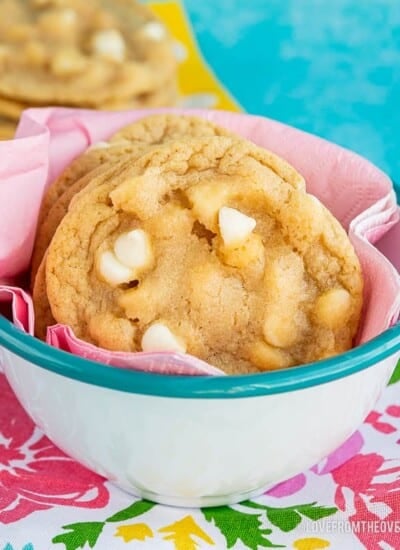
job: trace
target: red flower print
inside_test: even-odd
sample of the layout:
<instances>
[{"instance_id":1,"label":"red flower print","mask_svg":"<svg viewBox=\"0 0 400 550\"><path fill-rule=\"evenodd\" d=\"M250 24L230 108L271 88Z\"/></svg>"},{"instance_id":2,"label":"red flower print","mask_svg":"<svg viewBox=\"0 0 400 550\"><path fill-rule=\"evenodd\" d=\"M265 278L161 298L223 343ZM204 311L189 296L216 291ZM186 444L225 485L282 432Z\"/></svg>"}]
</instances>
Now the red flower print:
<instances>
[{"instance_id":1,"label":"red flower print","mask_svg":"<svg viewBox=\"0 0 400 550\"><path fill-rule=\"evenodd\" d=\"M375 453L369 454L359 454L332 472L333 479L338 484L335 495L335 502L340 510L350 512L348 519L353 524L353 530L361 542L370 550L381 549L380 542L385 542L398 549L398 529L400 525L400 462L396 459L387 459Z\"/></svg>"},{"instance_id":2,"label":"red flower print","mask_svg":"<svg viewBox=\"0 0 400 550\"><path fill-rule=\"evenodd\" d=\"M380 432L385 434L389 434L395 432L396 428L392 425L387 422L380 421L382 414L375 411L372 411L365 420L365 423L369 424L375 429Z\"/></svg>"},{"instance_id":3,"label":"red flower print","mask_svg":"<svg viewBox=\"0 0 400 550\"><path fill-rule=\"evenodd\" d=\"M400 418L400 406L395 405L391 405L387 407L385 412L389 415L396 418Z\"/></svg>"},{"instance_id":4,"label":"red flower print","mask_svg":"<svg viewBox=\"0 0 400 550\"><path fill-rule=\"evenodd\" d=\"M109 493L104 484L104 479L88 470L67 456L50 442L33 423L18 402L4 376L0 374L0 523L7 524L18 520L35 511L47 509L57 505L64 505L89 508L102 508L108 503Z\"/></svg>"}]
</instances>

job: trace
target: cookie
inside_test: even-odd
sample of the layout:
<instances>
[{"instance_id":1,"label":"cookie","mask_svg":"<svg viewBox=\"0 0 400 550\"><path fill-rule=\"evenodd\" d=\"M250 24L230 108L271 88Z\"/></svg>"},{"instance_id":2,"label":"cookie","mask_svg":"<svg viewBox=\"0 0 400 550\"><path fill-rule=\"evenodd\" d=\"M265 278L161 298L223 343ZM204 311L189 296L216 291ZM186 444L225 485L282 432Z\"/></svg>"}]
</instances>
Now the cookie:
<instances>
[{"instance_id":1,"label":"cookie","mask_svg":"<svg viewBox=\"0 0 400 550\"><path fill-rule=\"evenodd\" d=\"M162 88L149 93L145 93L135 96L132 98L128 98L113 100L104 103L98 107L104 110L130 110L143 108L172 107L178 105L178 97L179 99L177 84L173 78L171 81L165 83Z\"/></svg>"},{"instance_id":2,"label":"cookie","mask_svg":"<svg viewBox=\"0 0 400 550\"><path fill-rule=\"evenodd\" d=\"M362 302L362 277L358 259L343 228L317 199L284 180L271 166L268 152L244 140L217 136L174 141L152 148L135 161L124 163L111 175L101 175L73 199L49 246L46 261L46 291L54 319L72 328L77 336L104 348L128 351L152 351L162 349L190 353L222 369L229 374L284 368L334 355L350 348L358 326Z\"/></svg>"},{"instance_id":3,"label":"cookie","mask_svg":"<svg viewBox=\"0 0 400 550\"><path fill-rule=\"evenodd\" d=\"M106 102L99 106L103 110L122 110L173 106L177 103L178 97L177 85L173 78L171 81L166 83L161 89L148 93L141 94L132 98L119 99ZM32 101L28 104L0 97L0 115L12 121L19 121L21 115L24 110L30 107L44 107L47 103L36 103ZM53 101L51 105L56 106L57 102Z\"/></svg>"},{"instance_id":4,"label":"cookie","mask_svg":"<svg viewBox=\"0 0 400 550\"><path fill-rule=\"evenodd\" d=\"M58 225L66 213L72 198L89 184L95 184L97 176L102 175L106 168L108 178L112 175L119 162L127 159L131 160L150 146L186 136L192 137L201 136L232 135L229 131L209 121L195 117L170 114L160 114L146 117L124 127L110 138L109 142L100 142L92 146L82 155L76 159L71 164L48 190L42 202L31 265L31 284L35 305L35 335L45 340L47 328L55 322L52 316L45 289L45 253Z\"/></svg>"},{"instance_id":5,"label":"cookie","mask_svg":"<svg viewBox=\"0 0 400 550\"><path fill-rule=\"evenodd\" d=\"M139 140L154 144L163 143L167 135L169 139L178 139L182 136L192 137L223 136L233 135L233 133L227 130L217 126L208 121L194 117L178 115L155 115L146 117L137 123L124 127L110 138L110 144L122 140L135 141ZM303 176L283 159L270 151L263 150L265 162L283 179L292 186L299 189L305 190L305 182Z\"/></svg>"},{"instance_id":6,"label":"cookie","mask_svg":"<svg viewBox=\"0 0 400 550\"><path fill-rule=\"evenodd\" d=\"M149 145L161 143L168 139L175 139L186 136L190 137L224 135L232 135L229 131L209 121L197 117L168 114L157 114L142 118L135 122L124 127L109 138L108 142L100 142L89 147L87 151L72 162L61 175L49 188L43 198L40 215L40 220L46 217L50 209L63 193L69 187L84 175L104 162L111 159L118 149L107 150L110 145L121 145L125 147L132 143L142 142ZM298 180L302 177L297 174Z\"/></svg>"},{"instance_id":7,"label":"cookie","mask_svg":"<svg viewBox=\"0 0 400 550\"><path fill-rule=\"evenodd\" d=\"M0 94L3 99L23 103L46 104L60 104L93 107L98 107L104 103L123 99L131 101L137 96L161 90L176 74L177 62L173 53L172 42L165 27L148 8L132 0L70 0L62 2L55 0L3 0L0 4Z\"/></svg>"},{"instance_id":8,"label":"cookie","mask_svg":"<svg viewBox=\"0 0 400 550\"><path fill-rule=\"evenodd\" d=\"M56 324L49 306L46 291L45 264L45 257L38 268L32 294L34 302L35 318L35 332L36 336L44 340L46 339L47 327Z\"/></svg>"},{"instance_id":9,"label":"cookie","mask_svg":"<svg viewBox=\"0 0 400 550\"><path fill-rule=\"evenodd\" d=\"M0 97L0 115L12 121L18 121L24 109L28 108L29 105Z\"/></svg>"},{"instance_id":10,"label":"cookie","mask_svg":"<svg viewBox=\"0 0 400 550\"><path fill-rule=\"evenodd\" d=\"M0 140L5 140L12 139L14 136L16 129L16 125L14 122L10 121L7 119L0 117Z\"/></svg>"},{"instance_id":11,"label":"cookie","mask_svg":"<svg viewBox=\"0 0 400 550\"><path fill-rule=\"evenodd\" d=\"M168 114L161 114L146 117L123 128L110 138L110 143L102 142L95 144L71 163L56 181L49 188L43 199L38 221L38 225L31 265L31 279L34 280L38 268L49 243L60 221L67 211L71 198L90 182L90 178L82 178L96 168L106 163L115 161L127 154L134 155L137 150L147 146L186 136L191 137L201 136L230 135L229 131L201 118Z\"/></svg>"},{"instance_id":12,"label":"cookie","mask_svg":"<svg viewBox=\"0 0 400 550\"><path fill-rule=\"evenodd\" d=\"M74 195L80 191L90 183L92 179L109 167L109 162L116 165L122 160L132 159L146 149L148 145L142 144L130 144L126 145L116 145L106 148L92 149L84 155L84 158L79 157L80 162L75 161L71 166L70 171L67 169L66 177L64 182L70 181L70 184L52 205L49 209L42 208L35 240L31 263L31 281L34 281L38 269L53 235L60 222L68 210L69 205ZM77 179L71 180L74 175Z\"/></svg>"},{"instance_id":13,"label":"cookie","mask_svg":"<svg viewBox=\"0 0 400 550\"><path fill-rule=\"evenodd\" d=\"M35 335L41 339L46 339L47 327L56 323L55 319L52 315L50 305L47 297L45 268L48 246L59 224L67 213L69 205L76 194L84 190L84 188L98 181L98 177L105 178L112 178L124 164L128 160L132 161L135 157L134 150L137 157L146 150L147 146L137 144L135 152L135 145L130 146L131 153L125 155L121 154L119 158L114 158L114 163L106 163L94 169L75 182L71 187L69 187L51 209L48 216L44 221L36 238L31 270L31 284L35 313Z\"/></svg>"}]
</instances>

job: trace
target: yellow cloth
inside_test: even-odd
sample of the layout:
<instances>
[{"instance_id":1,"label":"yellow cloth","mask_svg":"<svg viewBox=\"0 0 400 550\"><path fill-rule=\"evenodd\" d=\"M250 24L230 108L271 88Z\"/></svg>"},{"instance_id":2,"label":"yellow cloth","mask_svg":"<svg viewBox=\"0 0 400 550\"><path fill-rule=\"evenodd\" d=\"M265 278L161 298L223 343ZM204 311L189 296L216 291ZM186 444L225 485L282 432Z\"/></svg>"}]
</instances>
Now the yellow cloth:
<instances>
[{"instance_id":1,"label":"yellow cloth","mask_svg":"<svg viewBox=\"0 0 400 550\"><path fill-rule=\"evenodd\" d=\"M153 11L164 23L175 40L176 53L179 60L178 80L181 97L181 106L192 108L209 108L236 111L242 111L241 107L219 81L200 53L190 22L181 3L175 0L157 2L149 2L149 6Z\"/></svg>"}]
</instances>

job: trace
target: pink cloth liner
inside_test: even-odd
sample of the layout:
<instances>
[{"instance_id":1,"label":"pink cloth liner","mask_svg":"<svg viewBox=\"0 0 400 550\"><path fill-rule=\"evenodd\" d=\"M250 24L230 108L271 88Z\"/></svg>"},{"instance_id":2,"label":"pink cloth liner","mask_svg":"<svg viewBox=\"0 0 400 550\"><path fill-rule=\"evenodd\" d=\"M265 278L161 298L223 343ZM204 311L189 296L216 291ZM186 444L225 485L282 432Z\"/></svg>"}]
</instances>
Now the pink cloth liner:
<instances>
[{"instance_id":1,"label":"pink cloth liner","mask_svg":"<svg viewBox=\"0 0 400 550\"><path fill-rule=\"evenodd\" d=\"M348 232L362 264L365 282L365 305L358 343L365 342L381 333L397 321L400 313L400 278L397 270L400 264L399 238L400 234L400 213L390 180L383 172L362 157L317 137L272 120L261 117L220 111L167 109L115 112L104 112L59 108L27 109L23 114L14 140L0 143L0 301L11 301L14 324L33 335L34 317L32 302L28 293L14 284L15 277L29 266L40 203L45 189L73 159L93 143L104 140L121 127L150 114L164 112L191 114L213 121L282 156L303 174L307 183L307 190L321 200L341 222ZM47 342L63 350L107 364L138 370L172 374L225 374L193 356L168 353L134 353L110 352L77 339L69 327L57 325L48 329Z\"/></svg>"}]
</instances>

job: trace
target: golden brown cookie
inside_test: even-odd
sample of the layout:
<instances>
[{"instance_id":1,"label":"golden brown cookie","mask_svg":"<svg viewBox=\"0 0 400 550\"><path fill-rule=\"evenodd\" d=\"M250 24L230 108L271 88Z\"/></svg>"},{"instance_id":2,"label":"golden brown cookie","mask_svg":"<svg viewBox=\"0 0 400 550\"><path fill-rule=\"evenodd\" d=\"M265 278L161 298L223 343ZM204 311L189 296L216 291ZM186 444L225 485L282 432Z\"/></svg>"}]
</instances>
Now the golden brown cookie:
<instances>
[{"instance_id":1,"label":"golden brown cookie","mask_svg":"<svg viewBox=\"0 0 400 550\"><path fill-rule=\"evenodd\" d=\"M85 187L99 174L108 169L110 164L113 166L118 164L122 160L133 159L147 148L147 144L139 144L116 145L106 148L92 149L82 156L87 158L80 158L81 163L75 161L65 173L66 178L64 182L69 181L69 186L65 188L64 192L57 198L49 208L42 208L37 230L31 264L31 281L33 282L36 276L37 271L53 235L60 222L68 210L69 205L73 196ZM71 179L73 174L77 176L76 180ZM76 163L76 170L73 169Z\"/></svg>"},{"instance_id":2,"label":"golden brown cookie","mask_svg":"<svg viewBox=\"0 0 400 550\"><path fill-rule=\"evenodd\" d=\"M25 109L29 106L24 103L20 103L12 100L0 97L0 115L10 120L15 122L19 121L20 116L24 109Z\"/></svg>"},{"instance_id":3,"label":"golden brown cookie","mask_svg":"<svg viewBox=\"0 0 400 550\"><path fill-rule=\"evenodd\" d=\"M41 339L46 339L47 327L56 323L51 311L46 289L46 265L47 249L52 237L60 222L67 212L70 203L76 194L82 191L87 186L96 184L99 178L103 179L112 178L125 164L127 160L131 161L145 151L148 146L142 144L132 145L129 148L130 152L129 155L121 155L112 162L107 163L92 170L81 178L68 188L50 210L49 215L44 222L43 226L43 230L38 237L35 244L35 255L32 263L31 274L31 283L35 314L35 335Z\"/></svg>"},{"instance_id":4,"label":"golden brown cookie","mask_svg":"<svg viewBox=\"0 0 400 550\"><path fill-rule=\"evenodd\" d=\"M127 110L162 107L173 107L177 105L178 101L178 90L176 81L173 78L171 81L167 82L159 89L152 92L140 94L131 98L118 99L105 102L98 108L105 110Z\"/></svg>"},{"instance_id":5,"label":"golden brown cookie","mask_svg":"<svg viewBox=\"0 0 400 550\"><path fill-rule=\"evenodd\" d=\"M63 193L67 189L80 178L96 167L111 159L118 152L118 148L107 150L111 145L128 147L131 143L135 144L141 142L148 145L156 144L186 136L190 137L224 135L232 135L231 132L209 121L197 117L168 114L157 114L142 118L135 122L124 127L113 135L107 141L96 143L71 163L56 181L48 189L42 203L40 218L45 218L50 209Z\"/></svg>"},{"instance_id":6,"label":"golden brown cookie","mask_svg":"<svg viewBox=\"0 0 400 550\"><path fill-rule=\"evenodd\" d=\"M140 94L149 94L161 89L175 77L177 63L172 48L172 42L165 27L146 6L132 0L25 0L1 0L0 9L0 96L20 103L49 104L61 104L98 107L104 103L123 99L131 101Z\"/></svg>"},{"instance_id":7,"label":"golden brown cookie","mask_svg":"<svg viewBox=\"0 0 400 550\"><path fill-rule=\"evenodd\" d=\"M195 117L166 114L159 114L146 117L124 127L110 138L110 142L100 142L91 147L71 164L48 190L43 200L39 220L31 266L31 283L35 304L35 333L40 339L45 339L47 327L55 322L52 316L46 293L45 278L45 253L55 231L67 211L72 198L89 184L95 184L96 179L105 169L110 177L119 163L127 159L132 160L145 149L152 145L186 136L191 137L201 136L232 135L229 131L206 120Z\"/></svg>"},{"instance_id":8,"label":"golden brown cookie","mask_svg":"<svg viewBox=\"0 0 400 550\"><path fill-rule=\"evenodd\" d=\"M115 99L104 103L98 107L104 110L123 110L144 108L165 107L176 105L178 98L178 93L175 79L171 79L171 82L166 82L164 86L158 90L151 92L138 95L131 98ZM47 103L40 103L31 101L29 104L16 101L6 98L0 96L0 115L15 122L19 121L21 115L24 110L31 107L45 107ZM53 100L52 105L57 107L57 102Z\"/></svg>"},{"instance_id":9,"label":"golden brown cookie","mask_svg":"<svg viewBox=\"0 0 400 550\"><path fill-rule=\"evenodd\" d=\"M36 336L44 340L46 339L46 335L47 327L55 324L48 301L46 291L45 264L45 256L37 271L32 294L34 302L35 316L35 332Z\"/></svg>"},{"instance_id":10,"label":"golden brown cookie","mask_svg":"<svg viewBox=\"0 0 400 550\"><path fill-rule=\"evenodd\" d=\"M5 118L0 117L0 140L8 140L13 138L16 130L16 124L13 122Z\"/></svg>"},{"instance_id":11,"label":"golden brown cookie","mask_svg":"<svg viewBox=\"0 0 400 550\"><path fill-rule=\"evenodd\" d=\"M105 348L129 351L165 349L191 353L230 373L246 372L282 368L330 356L348 349L357 330L362 302L362 280L359 262L344 230L318 200L287 182L272 168L269 153L246 141L228 137L210 137L173 141L153 148L135 161L124 163L111 176L102 174L73 199L50 244L46 261L46 289L53 316L59 322L71 326L77 336Z\"/></svg>"},{"instance_id":12,"label":"golden brown cookie","mask_svg":"<svg viewBox=\"0 0 400 550\"><path fill-rule=\"evenodd\" d=\"M90 147L87 151L72 162L55 182L48 189L43 199L38 221L38 225L31 265L31 279L33 283L38 268L49 243L59 223L66 212L73 195L85 187L90 181L91 177L84 177L103 164L110 162L117 162L126 154L135 155L136 151L141 152L143 147L186 136L191 137L202 136L231 135L231 132L208 121L197 117L175 115L171 114L161 114L146 117L123 128L110 138L109 142L101 142Z\"/></svg>"},{"instance_id":13,"label":"golden brown cookie","mask_svg":"<svg viewBox=\"0 0 400 550\"><path fill-rule=\"evenodd\" d=\"M231 132L211 122L198 117L169 114L156 114L141 119L124 127L113 135L107 141L96 143L91 146L68 166L61 175L49 188L43 198L39 222L46 217L51 207L68 188L79 179L93 169L111 159L119 148L108 150L110 144L125 147L140 142L149 145L161 143L167 140L177 139L186 136L190 137L224 135L232 135ZM298 180L302 177L297 174Z\"/></svg>"},{"instance_id":14,"label":"golden brown cookie","mask_svg":"<svg viewBox=\"0 0 400 550\"><path fill-rule=\"evenodd\" d=\"M162 143L167 139L178 139L183 136L192 137L233 136L232 132L220 127L209 121L197 117L168 114L170 115L154 115L146 117L131 125L126 126L116 133L109 139L110 143L119 142L120 140L137 141L142 141L153 144ZM264 158L273 171L274 171L287 182L294 187L305 190L305 182L303 176L296 171L292 166L283 159L270 151L264 150Z\"/></svg>"}]
</instances>

